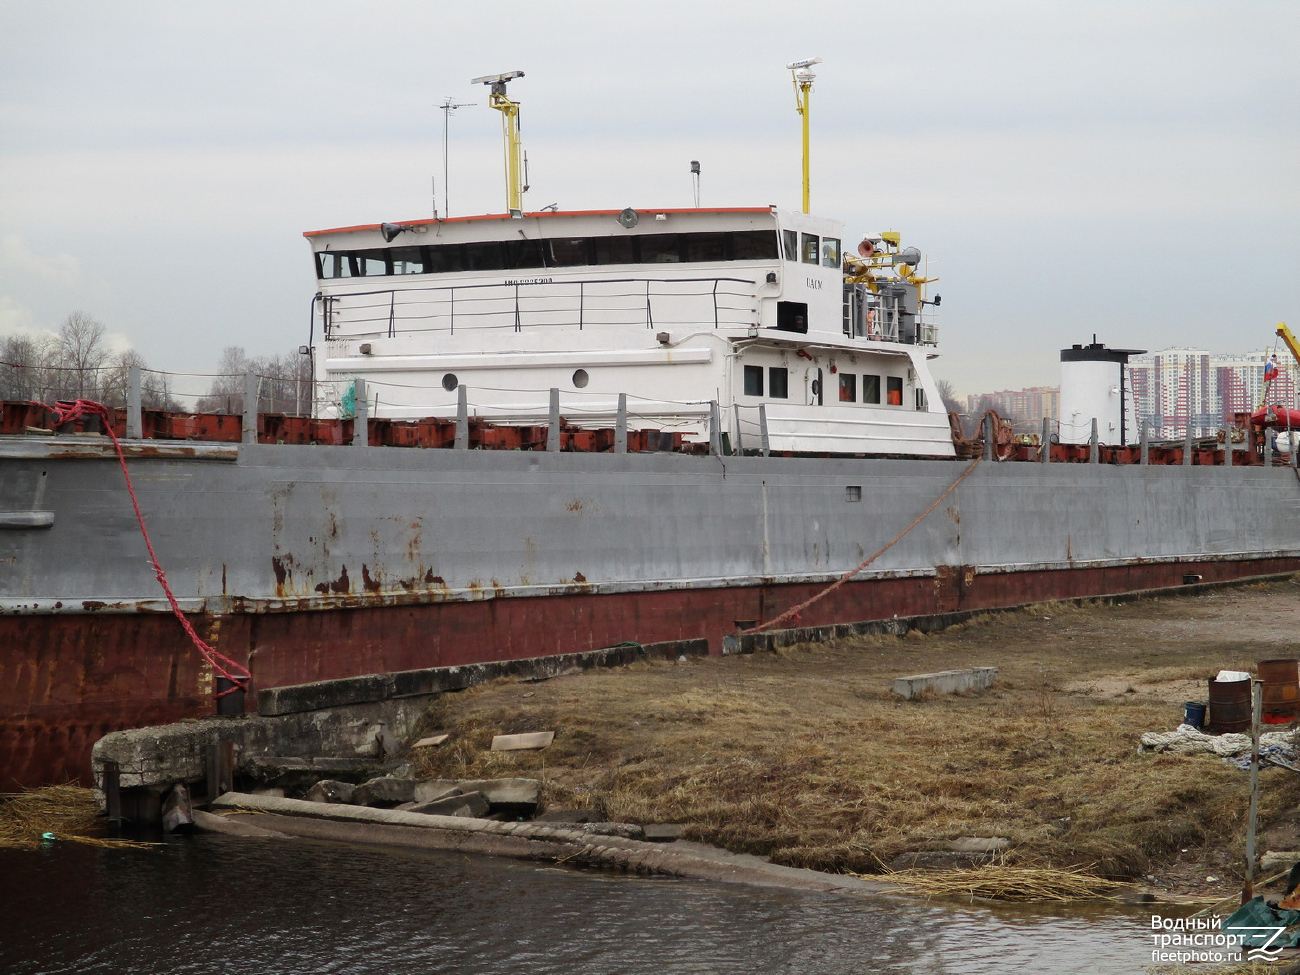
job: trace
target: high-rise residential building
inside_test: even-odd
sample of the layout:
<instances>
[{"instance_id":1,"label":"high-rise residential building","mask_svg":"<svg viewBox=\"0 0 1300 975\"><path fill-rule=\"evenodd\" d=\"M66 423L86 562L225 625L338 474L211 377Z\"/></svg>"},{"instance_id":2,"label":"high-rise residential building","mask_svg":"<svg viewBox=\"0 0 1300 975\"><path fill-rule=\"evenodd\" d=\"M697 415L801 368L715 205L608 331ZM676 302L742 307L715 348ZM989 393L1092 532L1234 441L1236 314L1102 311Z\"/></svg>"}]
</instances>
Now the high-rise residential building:
<instances>
[{"instance_id":1,"label":"high-rise residential building","mask_svg":"<svg viewBox=\"0 0 1300 975\"><path fill-rule=\"evenodd\" d=\"M991 407L1001 415L1027 425L1024 431L1017 428L1017 432L1032 432L1038 429L1037 424L1045 417L1055 420L1059 414L1059 400L1060 392L1058 387L1031 387L1019 390L1008 390L968 396L966 402L968 415L973 415Z\"/></svg>"},{"instance_id":2,"label":"high-rise residential building","mask_svg":"<svg viewBox=\"0 0 1300 975\"><path fill-rule=\"evenodd\" d=\"M1254 411L1267 399L1268 403L1295 407L1298 369L1288 353L1278 354L1278 377L1270 382L1267 394L1264 389L1265 366L1271 354L1268 350L1238 354L1220 354L1196 349L1173 348L1132 357L1130 367L1139 421L1146 423L1153 439L1182 439L1190 429L1194 437L1210 436L1230 422L1234 413Z\"/></svg>"}]
</instances>

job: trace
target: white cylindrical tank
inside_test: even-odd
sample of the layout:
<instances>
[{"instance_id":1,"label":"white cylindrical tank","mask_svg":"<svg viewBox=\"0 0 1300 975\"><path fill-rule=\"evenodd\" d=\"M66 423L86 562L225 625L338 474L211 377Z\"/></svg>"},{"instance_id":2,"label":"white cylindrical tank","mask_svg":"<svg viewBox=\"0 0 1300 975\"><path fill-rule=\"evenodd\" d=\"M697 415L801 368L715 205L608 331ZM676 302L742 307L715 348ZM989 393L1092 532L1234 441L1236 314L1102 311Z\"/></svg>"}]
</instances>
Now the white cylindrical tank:
<instances>
[{"instance_id":1,"label":"white cylindrical tank","mask_svg":"<svg viewBox=\"0 0 1300 975\"><path fill-rule=\"evenodd\" d=\"M1127 365L1130 356L1146 350L1110 349L1097 342L1095 335L1093 343L1086 346L1077 344L1060 352L1061 370L1059 437L1061 443L1080 444L1089 442L1094 418L1097 422L1098 443L1112 445L1126 445L1138 441L1132 384Z\"/></svg>"}]
</instances>

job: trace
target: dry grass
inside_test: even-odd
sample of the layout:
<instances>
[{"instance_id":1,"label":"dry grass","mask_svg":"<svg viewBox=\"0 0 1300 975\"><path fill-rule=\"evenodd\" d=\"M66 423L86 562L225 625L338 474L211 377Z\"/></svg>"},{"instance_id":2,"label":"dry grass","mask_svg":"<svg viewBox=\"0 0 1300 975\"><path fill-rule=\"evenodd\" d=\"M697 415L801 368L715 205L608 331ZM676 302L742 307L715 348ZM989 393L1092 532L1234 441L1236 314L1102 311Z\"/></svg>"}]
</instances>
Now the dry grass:
<instances>
[{"instance_id":1,"label":"dry grass","mask_svg":"<svg viewBox=\"0 0 1300 975\"><path fill-rule=\"evenodd\" d=\"M25 792L0 796L0 847L33 849L46 841L45 834L51 834L55 840L107 847L124 846L146 847L151 844L102 837L103 823L98 817L92 791L79 786L66 785L46 787Z\"/></svg>"},{"instance_id":2,"label":"dry grass","mask_svg":"<svg viewBox=\"0 0 1300 975\"><path fill-rule=\"evenodd\" d=\"M1274 633L1252 616L1250 628L1219 623L1254 606L1295 605L1300 586L1290 584L1112 607L1055 605L983 619L932 636L868 637L747 657L711 658L680 664L659 661L528 685L502 681L441 699L420 730L451 732L447 745L418 754L422 773L450 777L529 775L543 778L548 806L595 808L609 820L686 823L688 837L795 866L873 874L905 852L937 850L959 836L1008 837L1010 866L1080 870L1114 879L1144 874L1155 861L1189 847L1241 848L1248 776L1211 757L1138 756L1137 740L1142 731L1172 729L1181 719L1181 707L1140 693L1100 696L1061 690L1067 684L1107 675L1162 680L1193 678L1287 653L1296 620L1287 618ZM999 683L989 692L902 703L887 691L894 676L975 665L999 666ZM1264 821L1300 803L1300 776L1267 771L1261 813ZM554 730L556 743L542 752L493 753L488 748L494 734Z\"/></svg>"},{"instance_id":3,"label":"dry grass","mask_svg":"<svg viewBox=\"0 0 1300 975\"><path fill-rule=\"evenodd\" d=\"M1111 896L1118 888L1130 885L1076 871L1008 867L992 864L976 868L941 872L927 871L898 871L889 874L889 880L930 896L965 896L1008 901L1073 901Z\"/></svg>"}]
</instances>

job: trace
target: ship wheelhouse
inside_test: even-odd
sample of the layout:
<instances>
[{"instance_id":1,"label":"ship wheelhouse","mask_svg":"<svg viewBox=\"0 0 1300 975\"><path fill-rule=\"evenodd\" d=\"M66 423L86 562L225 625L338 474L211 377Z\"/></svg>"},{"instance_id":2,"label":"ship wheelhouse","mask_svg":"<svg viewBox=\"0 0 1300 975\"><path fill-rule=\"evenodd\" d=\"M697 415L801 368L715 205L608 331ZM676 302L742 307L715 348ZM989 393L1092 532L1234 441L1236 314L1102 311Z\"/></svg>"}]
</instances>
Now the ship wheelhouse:
<instances>
[{"instance_id":1,"label":"ship wheelhouse","mask_svg":"<svg viewBox=\"0 0 1300 975\"><path fill-rule=\"evenodd\" d=\"M544 212L361 226L306 234L313 248L324 337L315 354L316 379L328 393L317 409L329 413L353 379L364 379L370 416L397 418L454 415L463 397L470 415L501 423L545 423L552 390L559 390L564 420L579 427L613 426L622 399L629 427L681 431L687 440L708 441L715 410L733 448L757 449L764 435L771 451L953 456L948 423L925 361L934 355L935 329L924 320L920 286L882 275L845 254L841 223L767 207L754 208Z\"/></svg>"}]
</instances>

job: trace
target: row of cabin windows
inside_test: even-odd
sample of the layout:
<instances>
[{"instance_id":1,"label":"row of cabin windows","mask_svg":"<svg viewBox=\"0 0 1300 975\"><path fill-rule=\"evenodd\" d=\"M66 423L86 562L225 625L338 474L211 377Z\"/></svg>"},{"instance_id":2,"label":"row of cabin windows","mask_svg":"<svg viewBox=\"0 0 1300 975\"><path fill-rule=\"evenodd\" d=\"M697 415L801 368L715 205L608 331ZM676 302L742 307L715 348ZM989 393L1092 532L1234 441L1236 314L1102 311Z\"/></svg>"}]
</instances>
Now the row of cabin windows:
<instances>
[{"instance_id":1,"label":"row of cabin windows","mask_svg":"<svg viewBox=\"0 0 1300 975\"><path fill-rule=\"evenodd\" d=\"M841 258L840 251L841 243L839 239L798 232L793 230L782 230L785 260L831 268L839 268Z\"/></svg>"},{"instance_id":2,"label":"row of cabin windows","mask_svg":"<svg viewBox=\"0 0 1300 975\"><path fill-rule=\"evenodd\" d=\"M634 235L492 241L457 244L441 244L316 253L318 278L340 278L475 271L518 270L619 264L697 263L710 262L773 260L779 259L776 230Z\"/></svg>"},{"instance_id":3,"label":"row of cabin windows","mask_svg":"<svg viewBox=\"0 0 1300 975\"><path fill-rule=\"evenodd\" d=\"M839 402L859 402L859 377L860 381L861 402L869 404L881 404L881 377L877 375L864 374L860 377L855 374L840 372L839 377ZM885 391L887 405L902 406L903 380L899 377L887 376Z\"/></svg>"},{"instance_id":4,"label":"row of cabin windows","mask_svg":"<svg viewBox=\"0 0 1300 975\"><path fill-rule=\"evenodd\" d=\"M777 399L788 399L788 370L784 367L768 367L766 371L767 390L765 395L764 388L765 372L764 367L746 364L743 368L744 395ZM840 372L839 377L839 402L858 402L860 391L862 404L881 404L882 376L867 374L859 375ZM902 406L903 381L900 377L886 376L884 389L886 405ZM917 409L924 408L923 390L918 390Z\"/></svg>"},{"instance_id":5,"label":"row of cabin windows","mask_svg":"<svg viewBox=\"0 0 1300 975\"><path fill-rule=\"evenodd\" d=\"M788 399L788 369L784 367L768 367L767 372L767 396L774 399ZM748 396L764 397L764 368L760 366L746 365L743 370L744 394Z\"/></svg>"}]
</instances>

